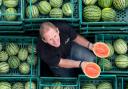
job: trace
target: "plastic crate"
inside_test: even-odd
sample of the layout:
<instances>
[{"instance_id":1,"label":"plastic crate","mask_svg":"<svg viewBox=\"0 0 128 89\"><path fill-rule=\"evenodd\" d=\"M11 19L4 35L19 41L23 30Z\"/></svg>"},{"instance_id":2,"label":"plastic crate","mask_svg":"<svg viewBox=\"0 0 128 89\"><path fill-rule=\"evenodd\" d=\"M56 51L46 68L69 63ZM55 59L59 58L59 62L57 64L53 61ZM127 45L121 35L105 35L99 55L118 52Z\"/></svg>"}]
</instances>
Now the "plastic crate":
<instances>
[{"instance_id":1,"label":"plastic crate","mask_svg":"<svg viewBox=\"0 0 128 89\"><path fill-rule=\"evenodd\" d=\"M18 44L19 47L22 48L27 48L29 44L30 45L34 46L34 45L37 39L36 37L27 37L13 36L0 36L0 41L3 45L3 49L4 51L7 44L12 42ZM22 74L20 73L18 68L16 69L10 69L8 73L5 74L1 73L0 76L37 76L41 73L39 72L40 68L40 63L39 65L40 61L40 59L37 55L38 61L38 62L36 66L34 66L30 65L30 72L27 74ZM34 50L32 53L33 57L34 55Z\"/></svg>"},{"instance_id":2,"label":"plastic crate","mask_svg":"<svg viewBox=\"0 0 128 89\"><path fill-rule=\"evenodd\" d=\"M16 26L17 25L21 25L22 24L23 16L23 0L19 0L18 4L15 8L17 11L17 13L13 14L17 16L17 19L14 21L8 21L4 19L4 17L5 13L4 13L7 8L7 7L3 5L3 2L2 5L0 8L2 13L0 15L1 16L0 21L0 26L4 26L2 25L7 26L12 25ZM8 27L4 27L6 28ZM5 29L7 30L9 29ZM0 28L0 30L1 30L1 29ZM12 30L12 29L11 28L11 30Z\"/></svg>"},{"instance_id":3,"label":"plastic crate","mask_svg":"<svg viewBox=\"0 0 128 89\"><path fill-rule=\"evenodd\" d=\"M27 82L30 82L30 87L33 81L36 85L36 89L40 89L38 88L39 86L38 81L40 80L37 78L32 77L34 78L29 77L31 78L27 77L18 77L20 78L16 77L0 77L0 82L8 82L12 85L11 86L16 83L19 82L20 82L25 86L26 81ZM32 89L31 86L30 89Z\"/></svg>"},{"instance_id":4,"label":"plastic crate","mask_svg":"<svg viewBox=\"0 0 128 89\"><path fill-rule=\"evenodd\" d=\"M39 2L38 0L37 2L33 4L31 3L27 3L26 0L23 0L24 4L24 12L23 10L24 14L24 20L27 22L39 22L43 20L43 21L46 20L61 20L68 21L72 22L80 20L79 19L79 0L63 0L63 3L70 2L72 3L74 8L74 12L73 12L72 16L69 17L63 16L63 18L53 18L49 17L49 13L48 15L39 14L41 15L37 18L32 18L31 14L28 18L26 15L26 7L28 6L32 7L30 6L35 5L37 6ZM32 0L29 1L31 2ZM30 10L31 12L31 7Z\"/></svg>"},{"instance_id":5,"label":"plastic crate","mask_svg":"<svg viewBox=\"0 0 128 89\"><path fill-rule=\"evenodd\" d=\"M121 79L122 85L121 86L122 88L120 89L127 89L126 86L128 87L128 76L122 76L124 77L120 78L119 82Z\"/></svg>"},{"instance_id":6,"label":"plastic crate","mask_svg":"<svg viewBox=\"0 0 128 89\"><path fill-rule=\"evenodd\" d=\"M97 86L99 84L103 82L110 82L112 85L113 89L117 89L117 80L116 75L101 75L97 78L92 79L94 78L89 78L84 75L79 75L78 79L79 83L79 89L82 89L82 86L85 84L91 83Z\"/></svg>"},{"instance_id":7,"label":"plastic crate","mask_svg":"<svg viewBox=\"0 0 128 89\"><path fill-rule=\"evenodd\" d=\"M105 25L110 25L108 26L114 25L118 25L116 26L125 24L126 25L128 21L128 8L127 8L124 10L119 10L113 9L115 10L117 14L116 21L113 21L109 22L111 21L107 22L108 21L104 22L106 21L94 22L87 22L87 21L83 19L83 10L85 6L83 2L83 0L79 0L80 2L80 11L79 9L80 13L79 11L80 16L80 20L81 24L88 25L102 25L100 24ZM96 5L98 5L98 4L97 2ZM99 7L100 6L98 6L98 7Z\"/></svg>"},{"instance_id":8,"label":"plastic crate","mask_svg":"<svg viewBox=\"0 0 128 89\"><path fill-rule=\"evenodd\" d=\"M127 43L128 41L128 35L122 34L99 34L101 35L96 35L95 38L95 42L101 41L102 42L107 42L112 44L116 39L121 38L125 40ZM112 69L108 71L103 69L105 68L103 67L102 73L116 73L118 75L121 73L128 73L128 69L127 68L125 69L121 69L116 67L115 62L115 57L119 54L116 54L116 51L113 56L108 59L111 61L112 65ZM97 63L99 59L100 60L98 57L97 60L98 58Z\"/></svg>"},{"instance_id":9,"label":"plastic crate","mask_svg":"<svg viewBox=\"0 0 128 89\"><path fill-rule=\"evenodd\" d=\"M78 83L77 78L63 77L41 77L40 80L40 86L39 84L40 88L41 89L45 89L45 87L58 87L56 86L61 87L75 87L72 89L78 89ZM57 84L56 82L62 82L59 84L60 83ZM56 83L56 84L55 85L55 83Z\"/></svg>"}]
</instances>

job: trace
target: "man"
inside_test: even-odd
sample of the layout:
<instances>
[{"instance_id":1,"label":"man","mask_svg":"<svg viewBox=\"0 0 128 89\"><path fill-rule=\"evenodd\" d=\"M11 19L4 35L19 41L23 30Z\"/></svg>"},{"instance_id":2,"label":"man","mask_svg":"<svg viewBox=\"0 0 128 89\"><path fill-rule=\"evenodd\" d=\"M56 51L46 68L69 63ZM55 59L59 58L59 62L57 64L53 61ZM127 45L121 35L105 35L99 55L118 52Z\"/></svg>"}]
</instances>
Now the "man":
<instances>
[{"instance_id":1,"label":"man","mask_svg":"<svg viewBox=\"0 0 128 89\"><path fill-rule=\"evenodd\" d=\"M94 54L92 52L93 44L86 39L75 32L74 28L73 28L67 24L62 23L54 24L50 22L45 22L41 24L39 32L40 34L40 38L37 45L37 49L40 54L41 60L48 64L51 70L55 75L55 76L68 77L75 76L74 69L75 68L79 68L82 66L80 65L85 65L89 61L94 62L95 58L96 58Z\"/></svg>"}]
</instances>

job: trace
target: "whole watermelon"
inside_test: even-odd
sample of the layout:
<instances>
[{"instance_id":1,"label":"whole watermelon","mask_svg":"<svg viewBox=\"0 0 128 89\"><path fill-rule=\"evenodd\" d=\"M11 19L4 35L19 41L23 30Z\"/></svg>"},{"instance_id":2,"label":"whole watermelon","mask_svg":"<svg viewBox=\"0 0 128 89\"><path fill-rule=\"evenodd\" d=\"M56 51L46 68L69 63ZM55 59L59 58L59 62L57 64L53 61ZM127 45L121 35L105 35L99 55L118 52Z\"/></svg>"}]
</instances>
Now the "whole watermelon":
<instances>
[{"instance_id":1,"label":"whole watermelon","mask_svg":"<svg viewBox=\"0 0 128 89\"><path fill-rule=\"evenodd\" d=\"M24 48L22 48L19 50L18 57L21 61L25 61L27 59L28 55L28 50Z\"/></svg>"},{"instance_id":2,"label":"whole watermelon","mask_svg":"<svg viewBox=\"0 0 128 89\"><path fill-rule=\"evenodd\" d=\"M6 52L10 55L8 56L16 55L17 55L17 54L19 50L19 48L17 44L15 43L10 43L6 45Z\"/></svg>"},{"instance_id":3,"label":"whole watermelon","mask_svg":"<svg viewBox=\"0 0 128 89\"><path fill-rule=\"evenodd\" d=\"M85 7L83 12L83 16L85 20L86 21L91 22L95 22L100 20L101 18L101 10L98 6L92 5L87 6Z\"/></svg>"},{"instance_id":4,"label":"whole watermelon","mask_svg":"<svg viewBox=\"0 0 128 89\"><path fill-rule=\"evenodd\" d=\"M115 63L118 68L127 68L128 66L128 57L125 55L120 55L115 58Z\"/></svg>"},{"instance_id":5,"label":"whole watermelon","mask_svg":"<svg viewBox=\"0 0 128 89\"><path fill-rule=\"evenodd\" d=\"M28 3L30 3L30 1L31 1L32 5L33 4L36 2L38 1L36 0L32 0L27 0Z\"/></svg>"},{"instance_id":6,"label":"whole watermelon","mask_svg":"<svg viewBox=\"0 0 128 89\"><path fill-rule=\"evenodd\" d=\"M99 6L103 8L107 8L111 7L113 0L98 0L98 2Z\"/></svg>"},{"instance_id":7,"label":"whole watermelon","mask_svg":"<svg viewBox=\"0 0 128 89\"><path fill-rule=\"evenodd\" d=\"M114 9L110 8L104 8L102 11L102 20L105 21L115 21L116 19L116 11Z\"/></svg>"},{"instance_id":8,"label":"whole watermelon","mask_svg":"<svg viewBox=\"0 0 128 89\"><path fill-rule=\"evenodd\" d=\"M20 64L19 69L20 73L24 74L28 74L30 71L30 65L27 63L24 62Z\"/></svg>"},{"instance_id":9,"label":"whole watermelon","mask_svg":"<svg viewBox=\"0 0 128 89\"><path fill-rule=\"evenodd\" d=\"M106 59L100 59L98 65L99 63L100 68L103 70L111 70L112 68L112 62L111 64L110 60Z\"/></svg>"},{"instance_id":10,"label":"whole watermelon","mask_svg":"<svg viewBox=\"0 0 128 89\"><path fill-rule=\"evenodd\" d=\"M93 5L98 1L96 0L83 0L83 3L86 5Z\"/></svg>"},{"instance_id":11,"label":"whole watermelon","mask_svg":"<svg viewBox=\"0 0 128 89\"><path fill-rule=\"evenodd\" d=\"M114 52L114 46L113 48L112 44L108 43L107 44L110 50L109 57L113 56Z\"/></svg>"},{"instance_id":12,"label":"whole watermelon","mask_svg":"<svg viewBox=\"0 0 128 89\"><path fill-rule=\"evenodd\" d=\"M5 10L5 13L4 18L8 21L12 21L16 20L17 16L17 14L16 16L17 12L15 8L9 8Z\"/></svg>"},{"instance_id":13,"label":"whole watermelon","mask_svg":"<svg viewBox=\"0 0 128 89\"><path fill-rule=\"evenodd\" d=\"M29 5L26 9L26 16L28 17L32 16L30 17L35 18L39 17L39 12L38 8L34 5L30 6Z\"/></svg>"},{"instance_id":14,"label":"whole watermelon","mask_svg":"<svg viewBox=\"0 0 128 89\"><path fill-rule=\"evenodd\" d=\"M25 85L25 89L30 89L31 86L31 89L37 89L36 86L37 85L33 82L26 82Z\"/></svg>"},{"instance_id":15,"label":"whole watermelon","mask_svg":"<svg viewBox=\"0 0 128 89\"><path fill-rule=\"evenodd\" d=\"M108 82L104 82L100 83L97 87L97 89L113 89L112 84Z\"/></svg>"},{"instance_id":16,"label":"whole watermelon","mask_svg":"<svg viewBox=\"0 0 128 89\"><path fill-rule=\"evenodd\" d=\"M16 56L10 56L9 60L8 58L8 63L10 67L10 68L14 68L14 69L19 67L20 63L20 61L18 57Z\"/></svg>"},{"instance_id":17,"label":"whole watermelon","mask_svg":"<svg viewBox=\"0 0 128 89\"><path fill-rule=\"evenodd\" d=\"M40 13L46 15L44 14L49 14L49 13L51 9L51 4L50 6L49 2L45 1L41 1L40 3L39 1L38 8L40 12Z\"/></svg>"},{"instance_id":18,"label":"whole watermelon","mask_svg":"<svg viewBox=\"0 0 128 89\"><path fill-rule=\"evenodd\" d=\"M19 0L3 0L3 5L7 6L5 7L11 7L9 8L16 7L18 4Z\"/></svg>"},{"instance_id":19,"label":"whole watermelon","mask_svg":"<svg viewBox=\"0 0 128 89\"><path fill-rule=\"evenodd\" d=\"M115 51L119 54L126 54L126 53L128 49L126 41L125 41L122 39L116 39L118 40L114 41L114 45L113 43Z\"/></svg>"},{"instance_id":20,"label":"whole watermelon","mask_svg":"<svg viewBox=\"0 0 128 89\"><path fill-rule=\"evenodd\" d=\"M11 89L11 84L8 82L0 82L0 89Z\"/></svg>"},{"instance_id":21,"label":"whole watermelon","mask_svg":"<svg viewBox=\"0 0 128 89\"><path fill-rule=\"evenodd\" d=\"M65 16L71 16L73 13L73 5L70 3L66 3L62 6L62 10Z\"/></svg>"},{"instance_id":22,"label":"whole watermelon","mask_svg":"<svg viewBox=\"0 0 128 89\"><path fill-rule=\"evenodd\" d=\"M7 61L8 57L8 55L6 51L1 51L0 54L0 61Z\"/></svg>"},{"instance_id":23,"label":"whole watermelon","mask_svg":"<svg viewBox=\"0 0 128 89\"><path fill-rule=\"evenodd\" d=\"M50 12L50 14L49 14L51 18L62 18L63 17L63 13L61 9L59 8L53 8Z\"/></svg>"},{"instance_id":24,"label":"whole watermelon","mask_svg":"<svg viewBox=\"0 0 128 89\"><path fill-rule=\"evenodd\" d=\"M122 10L126 8L126 0L113 0L113 3L114 7L118 10Z\"/></svg>"},{"instance_id":25,"label":"whole watermelon","mask_svg":"<svg viewBox=\"0 0 128 89\"><path fill-rule=\"evenodd\" d=\"M30 55L27 57L27 61L30 65L34 65L34 67L37 63L37 56L35 55Z\"/></svg>"},{"instance_id":26,"label":"whole watermelon","mask_svg":"<svg viewBox=\"0 0 128 89\"><path fill-rule=\"evenodd\" d=\"M52 7L57 8L61 7L63 2L63 0L49 0L50 3Z\"/></svg>"},{"instance_id":27,"label":"whole watermelon","mask_svg":"<svg viewBox=\"0 0 128 89\"><path fill-rule=\"evenodd\" d=\"M94 84L90 83L85 83L82 87L81 89L96 89L96 86Z\"/></svg>"},{"instance_id":28,"label":"whole watermelon","mask_svg":"<svg viewBox=\"0 0 128 89\"><path fill-rule=\"evenodd\" d=\"M36 46L37 45L33 45L29 44L28 47L28 52L32 54L32 53L36 54L37 53Z\"/></svg>"},{"instance_id":29,"label":"whole watermelon","mask_svg":"<svg viewBox=\"0 0 128 89\"><path fill-rule=\"evenodd\" d=\"M12 89L24 89L24 87L23 83L19 82L16 83L12 85Z\"/></svg>"},{"instance_id":30,"label":"whole watermelon","mask_svg":"<svg viewBox=\"0 0 128 89\"><path fill-rule=\"evenodd\" d=\"M5 62L0 62L0 73L8 73L9 71L9 64Z\"/></svg>"}]
</instances>

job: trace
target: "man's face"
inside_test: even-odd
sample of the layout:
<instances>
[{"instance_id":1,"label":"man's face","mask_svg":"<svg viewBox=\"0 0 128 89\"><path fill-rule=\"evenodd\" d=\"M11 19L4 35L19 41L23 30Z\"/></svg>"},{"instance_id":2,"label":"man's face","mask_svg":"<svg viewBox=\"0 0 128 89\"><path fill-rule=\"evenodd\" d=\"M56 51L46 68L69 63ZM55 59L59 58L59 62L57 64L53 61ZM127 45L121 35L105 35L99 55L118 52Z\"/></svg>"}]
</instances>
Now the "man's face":
<instances>
[{"instance_id":1,"label":"man's face","mask_svg":"<svg viewBox=\"0 0 128 89\"><path fill-rule=\"evenodd\" d=\"M45 40L45 42L52 46L57 47L61 46L60 45L60 39L59 32L57 28L56 29L50 28L49 29L49 30L45 32L43 36Z\"/></svg>"}]
</instances>

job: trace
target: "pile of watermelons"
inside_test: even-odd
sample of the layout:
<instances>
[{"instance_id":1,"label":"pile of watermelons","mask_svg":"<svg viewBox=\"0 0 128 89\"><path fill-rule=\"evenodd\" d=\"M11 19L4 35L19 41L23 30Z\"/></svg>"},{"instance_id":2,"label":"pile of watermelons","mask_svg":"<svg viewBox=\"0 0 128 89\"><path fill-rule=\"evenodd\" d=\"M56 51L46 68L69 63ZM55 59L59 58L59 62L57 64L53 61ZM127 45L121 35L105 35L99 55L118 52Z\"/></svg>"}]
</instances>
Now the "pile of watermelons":
<instances>
[{"instance_id":1,"label":"pile of watermelons","mask_svg":"<svg viewBox=\"0 0 128 89\"><path fill-rule=\"evenodd\" d=\"M116 40L110 43L107 43L110 50L109 55L109 57L105 59L99 59L99 63L98 63L103 70L104 67L104 70L110 70L114 67L111 67L115 65L117 68L124 69L128 68L128 57L127 52L128 48L127 43L125 40L120 38L121 39L116 39Z\"/></svg>"},{"instance_id":2,"label":"pile of watermelons","mask_svg":"<svg viewBox=\"0 0 128 89\"><path fill-rule=\"evenodd\" d=\"M26 74L30 73L30 66L36 66L37 62L36 49L36 47L31 45L32 44L30 44L26 46L21 45L16 43L8 43L6 44L0 43L0 74L4 74L13 72L16 73L14 72L18 73L20 72L22 74Z\"/></svg>"},{"instance_id":3,"label":"pile of watermelons","mask_svg":"<svg viewBox=\"0 0 128 89\"><path fill-rule=\"evenodd\" d=\"M106 21L116 21L117 12L115 11L124 10L128 7L128 0L83 0L83 4L85 7L83 9L83 18L85 21L83 22L91 22Z\"/></svg>"},{"instance_id":4,"label":"pile of watermelons","mask_svg":"<svg viewBox=\"0 0 128 89\"><path fill-rule=\"evenodd\" d=\"M0 81L0 89L37 89L36 86L37 85L33 82L29 83L31 82L26 82L24 83L20 82L12 83L4 81ZM31 86L30 87L30 85L31 85Z\"/></svg>"},{"instance_id":5,"label":"pile of watermelons","mask_svg":"<svg viewBox=\"0 0 128 89\"><path fill-rule=\"evenodd\" d=\"M113 89L113 87L111 83L109 82L102 82L98 84L97 85L92 83L86 83L81 86L81 89Z\"/></svg>"},{"instance_id":6,"label":"pile of watermelons","mask_svg":"<svg viewBox=\"0 0 128 89\"><path fill-rule=\"evenodd\" d=\"M36 18L37 18L41 16L45 16L53 18L58 18L69 17L73 15L73 5L70 1L66 2L65 2L62 0L41 0L43 1L39 0L31 0L32 2L31 4L33 5L30 5L30 0L27 0L26 15L29 19L29 17Z\"/></svg>"},{"instance_id":7,"label":"pile of watermelons","mask_svg":"<svg viewBox=\"0 0 128 89\"><path fill-rule=\"evenodd\" d=\"M18 11L20 8L19 9L18 5L20 2L20 0L0 0L0 19L8 21L13 21L17 20L18 15ZM2 16L2 14L3 14L3 15Z\"/></svg>"}]
</instances>

